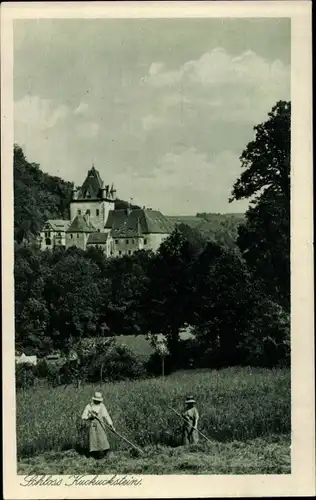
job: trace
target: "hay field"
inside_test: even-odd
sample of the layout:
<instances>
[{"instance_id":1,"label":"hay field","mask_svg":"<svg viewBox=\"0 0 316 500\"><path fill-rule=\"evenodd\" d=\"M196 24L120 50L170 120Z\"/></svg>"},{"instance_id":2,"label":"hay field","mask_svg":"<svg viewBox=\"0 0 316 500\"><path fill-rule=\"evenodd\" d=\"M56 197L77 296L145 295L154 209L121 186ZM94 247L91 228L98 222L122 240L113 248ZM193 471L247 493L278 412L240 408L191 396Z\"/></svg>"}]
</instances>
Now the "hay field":
<instances>
[{"instance_id":1,"label":"hay field","mask_svg":"<svg viewBox=\"0 0 316 500\"><path fill-rule=\"evenodd\" d=\"M149 453L151 462L154 454L154 472L157 457L180 453L180 436L181 422L168 407L169 404L178 411L182 409L184 398L190 393L196 397L200 414L200 430L212 440L215 447L232 450L232 442L239 449L243 449L242 454L247 462L246 442L252 450L260 451L253 443L258 439L267 444L268 448L281 439L283 445L281 455L289 458L290 430L290 372L286 370L272 370L241 368L230 368L221 371L179 372L164 379L160 378L137 381L104 384L102 387L87 385L78 390L72 387L52 389L44 387L17 393L17 443L18 461L22 464L33 464L37 457L45 455L48 461L61 452L64 457L74 454L79 442L83 444L84 438L78 426L81 412L95 390L102 390L106 405L118 431L133 442L145 449L145 456L136 460L144 460L144 471L149 460L144 457ZM128 461L136 459L130 456L131 452L123 441L111 433L110 438L114 457L128 457ZM195 452L203 456L210 453L209 443L201 440ZM74 467L78 468L81 458L74 460Z\"/></svg>"}]
</instances>

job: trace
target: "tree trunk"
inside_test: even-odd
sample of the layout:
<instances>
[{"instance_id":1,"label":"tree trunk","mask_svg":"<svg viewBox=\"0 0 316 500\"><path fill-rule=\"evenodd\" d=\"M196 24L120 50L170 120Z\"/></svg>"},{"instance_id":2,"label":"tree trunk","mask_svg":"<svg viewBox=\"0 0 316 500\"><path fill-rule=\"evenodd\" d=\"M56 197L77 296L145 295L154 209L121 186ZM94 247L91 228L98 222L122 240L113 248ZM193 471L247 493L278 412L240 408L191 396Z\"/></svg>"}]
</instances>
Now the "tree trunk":
<instances>
[{"instance_id":1,"label":"tree trunk","mask_svg":"<svg viewBox=\"0 0 316 500\"><path fill-rule=\"evenodd\" d=\"M170 330L170 331L168 335L168 349L174 362L176 362L178 358L179 337L179 328L175 327Z\"/></svg>"}]
</instances>

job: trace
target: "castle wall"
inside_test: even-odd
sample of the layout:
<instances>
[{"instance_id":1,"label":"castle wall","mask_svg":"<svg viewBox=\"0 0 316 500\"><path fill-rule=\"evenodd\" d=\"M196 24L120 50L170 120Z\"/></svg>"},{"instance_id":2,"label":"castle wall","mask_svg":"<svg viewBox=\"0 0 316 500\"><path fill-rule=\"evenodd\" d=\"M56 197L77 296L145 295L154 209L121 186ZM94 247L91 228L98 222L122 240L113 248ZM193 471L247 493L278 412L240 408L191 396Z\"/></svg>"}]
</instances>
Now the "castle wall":
<instances>
[{"instance_id":1,"label":"castle wall","mask_svg":"<svg viewBox=\"0 0 316 500\"><path fill-rule=\"evenodd\" d=\"M142 249L147 250L151 250L156 252L161 244L170 234L145 234L140 238L114 238L109 241L107 250L108 256L113 256L115 257L125 255L130 255L136 251Z\"/></svg>"},{"instance_id":2,"label":"castle wall","mask_svg":"<svg viewBox=\"0 0 316 500\"><path fill-rule=\"evenodd\" d=\"M70 215L72 220L79 214L83 215L87 214L87 210L90 211L89 219L96 229L103 230L105 224L108 216L109 211L113 208L111 203L106 201L97 201L81 200L79 201L71 202L70 207Z\"/></svg>"},{"instance_id":3,"label":"castle wall","mask_svg":"<svg viewBox=\"0 0 316 500\"><path fill-rule=\"evenodd\" d=\"M144 236L144 249L152 250L152 251L156 252L160 246L163 241L170 236L169 234L153 233L145 235Z\"/></svg>"},{"instance_id":4,"label":"castle wall","mask_svg":"<svg viewBox=\"0 0 316 500\"><path fill-rule=\"evenodd\" d=\"M41 250L51 249L56 246L65 246L66 244L66 235L65 231L54 231L50 230L50 231L45 230L47 231L43 231L40 233L41 241L40 246Z\"/></svg>"},{"instance_id":5,"label":"castle wall","mask_svg":"<svg viewBox=\"0 0 316 500\"><path fill-rule=\"evenodd\" d=\"M143 243L142 238L138 238L113 238L109 243L109 248L110 256L130 255L135 252L143 248Z\"/></svg>"},{"instance_id":6,"label":"castle wall","mask_svg":"<svg viewBox=\"0 0 316 500\"><path fill-rule=\"evenodd\" d=\"M86 233L68 233L67 231L66 236L66 248L71 248L69 247L75 246L80 249L85 250L88 236Z\"/></svg>"}]
</instances>

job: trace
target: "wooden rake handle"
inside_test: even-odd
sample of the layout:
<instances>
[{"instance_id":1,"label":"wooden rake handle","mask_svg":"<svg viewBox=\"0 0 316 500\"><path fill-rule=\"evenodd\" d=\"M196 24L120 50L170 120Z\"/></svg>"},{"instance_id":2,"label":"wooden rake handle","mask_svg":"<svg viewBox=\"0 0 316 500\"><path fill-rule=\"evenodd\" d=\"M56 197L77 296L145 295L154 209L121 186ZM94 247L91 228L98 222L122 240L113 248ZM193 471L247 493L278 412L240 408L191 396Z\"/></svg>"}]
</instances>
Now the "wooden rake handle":
<instances>
[{"instance_id":1,"label":"wooden rake handle","mask_svg":"<svg viewBox=\"0 0 316 500\"><path fill-rule=\"evenodd\" d=\"M126 442L132 447L141 453L143 453L143 450L137 446L135 445L126 438L120 434L108 424L105 424L109 429L119 437ZM104 427L103 423L96 415L95 417L99 422L104 431L105 430Z\"/></svg>"}]
</instances>

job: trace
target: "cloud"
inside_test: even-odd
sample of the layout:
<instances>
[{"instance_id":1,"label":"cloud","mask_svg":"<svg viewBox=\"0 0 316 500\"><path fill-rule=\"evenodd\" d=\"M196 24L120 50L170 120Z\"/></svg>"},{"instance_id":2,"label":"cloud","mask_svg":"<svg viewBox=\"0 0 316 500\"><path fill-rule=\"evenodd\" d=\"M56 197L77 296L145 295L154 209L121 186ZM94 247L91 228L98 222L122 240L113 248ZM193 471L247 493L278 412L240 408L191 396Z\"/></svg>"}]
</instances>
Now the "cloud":
<instances>
[{"instance_id":1,"label":"cloud","mask_svg":"<svg viewBox=\"0 0 316 500\"><path fill-rule=\"evenodd\" d=\"M142 118L141 119L142 126L143 130L147 131L151 130L161 123L162 123L162 118L160 117L149 114Z\"/></svg>"},{"instance_id":2,"label":"cloud","mask_svg":"<svg viewBox=\"0 0 316 500\"><path fill-rule=\"evenodd\" d=\"M289 69L285 64L278 60L270 62L251 51L246 51L236 57L232 56L225 50L221 48L216 48L209 52L202 54L199 59L189 61L182 65L179 69L171 71L163 71L163 66L159 63L153 63L150 68L149 73L145 80L148 84L159 87L169 85L173 85L181 81L189 83L197 83L205 85L217 85L229 83L241 83L247 85L283 85L288 81L289 73ZM157 65L159 69L157 72Z\"/></svg>"},{"instance_id":3,"label":"cloud","mask_svg":"<svg viewBox=\"0 0 316 500\"><path fill-rule=\"evenodd\" d=\"M150 66L148 74L142 81L142 85L151 90L153 95L162 102L156 113L156 118L163 117L162 122L167 123L170 119L174 122L177 116L179 123L185 123L188 128L193 120L197 123L213 121L231 123L242 122L254 125L266 118L272 106L280 99L290 99L290 68L280 60L269 61L249 50L243 52L237 56L232 55L222 48L216 48L203 54L195 60L191 60L175 69L169 69L161 63L154 63Z\"/></svg>"},{"instance_id":4,"label":"cloud","mask_svg":"<svg viewBox=\"0 0 316 500\"><path fill-rule=\"evenodd\" d=\"M68 107L64 105L59 105L55 108L52 101L47 99L42 99L37 96L26 95L14 104L14 115L16 123L24 124L39 130L49 129L54 127L59 121L65 119L69 113Z\"/></svg>"},{"instance_id":5,"label":"cloud","mask_svg":"<svg viewBox=\"0 0 316 500\"><path fill-rule=\"evenodd\" d=\"M249 203L245 201L234 206L229 205L228 201L233 184L240 173L240 163L236 154L226 149L219 154L208 157L193 148L188 148L176 154L170 152L163 154L153 170L146 175L130 171L128 175L118 176L116 182L124 194L133 193L134 198L139 204L162 210L165 214L193 214L199 212L244 211Z\"/></svg>"},{"instance_id":6,"label":"cloud","mask_svg":"<svg viewBox=\"0 0 316 500\"><path fill-rule=\"evenodd\" d=\"M77 131L81 136L90 139L88 138L93 138L97 136L99 134L100 126L98 123L94 122L86 122L77 125Z\"/></svg>"},{"instance_id":7,"label":"cloud","mask_svg":"<svg viewBox=\"0 0 316 500\"><path fill-rule=\"evenodd\" d=\"M152 76L156 75L162 72L164 68L164 64L160 63L152 63L149 69L149 74Z\"/></svg>"},{"instance_id":8,"label":"cloud","mask_svg":"<svg viewBox=\"0 0 316 500\"><path fill-rule=\"evenodd\" d=\"M74 114L77 115L81 115L85 113L85 111L87 111L89 107L86 103L82 102L81 102L78 107L74 110Z\"/></svg>"}]
</instances>

